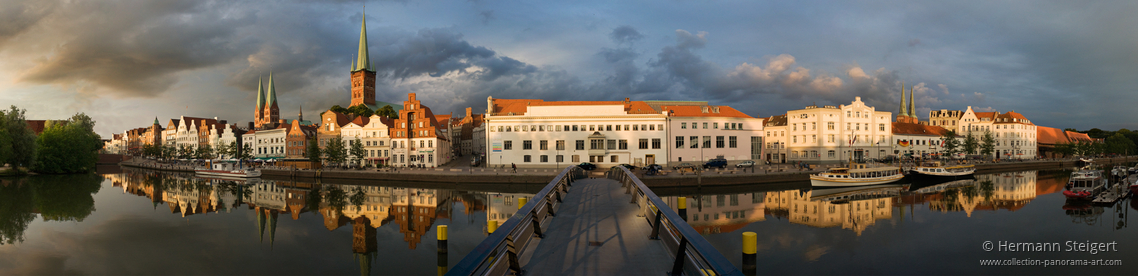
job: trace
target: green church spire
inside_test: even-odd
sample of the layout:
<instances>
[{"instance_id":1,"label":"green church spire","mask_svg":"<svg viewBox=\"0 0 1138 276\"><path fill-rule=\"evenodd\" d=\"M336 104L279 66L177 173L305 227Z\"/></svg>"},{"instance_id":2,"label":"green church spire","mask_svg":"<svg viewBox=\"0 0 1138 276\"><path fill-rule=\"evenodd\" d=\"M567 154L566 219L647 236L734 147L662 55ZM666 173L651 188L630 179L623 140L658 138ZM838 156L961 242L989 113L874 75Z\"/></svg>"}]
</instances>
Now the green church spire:
<instances>
[{"instance_id":1,"label":"green church spire","mask_svg":"<svg viewBox=\"0 0 1138 276\"><path fill-rule=\"evenodd\" d=\"M258 80L257 97L257 110L259 111L263 108L265 103L264 98L264 92L262 79L260 76Z\"/></svg>"},{"instance_id":2,"label":"green church spire","mask_svg":"<svg viewBox=\"0 0 1138 276\"><path fill-rule=\"evenodd\" d=\"M916 113L915 108L914 94L913 87L910 87L910 91L909 96L910 96L909 103L909 116L916 118L918 117Z\"/></svg>"},{"instance_id":3,"label":"green church spire","mask_svg":"<svg viewBox=\"0 0 1138 276\"><path fill-rule=\"evenodd\" d=\"M352 71L357 71L361 70L374 71L370 63L368 52L368 47L366 33L366 10L363 14L363 17L361 21L361 30L359 42L359 46L357 56Z\"/></svg>"},{"instance_id":4,"label":"green church spire","mask_svg":"<svg viewBox=\"0 0 1138 276\"><path fill-rule=\"evenodd\" d=\"M269 106L276 103L276 99L275 86L272 73L270 72L269 82L268 87L266 94L266 99L264 103L264 105Z\"/></svg>"},{"instance_id":5,"label":"green church spire","mask_svg":"<svg viewBox=\"0 0 1138 276\"><path fill-rule=\"evenodd\" d=\"M902 94L899 108L899 112L898 116L908 116L908 109L906 105L905 94L905 86L903 81L902 84L902 90L901 88Z\"/></svg>"}]
</instances>

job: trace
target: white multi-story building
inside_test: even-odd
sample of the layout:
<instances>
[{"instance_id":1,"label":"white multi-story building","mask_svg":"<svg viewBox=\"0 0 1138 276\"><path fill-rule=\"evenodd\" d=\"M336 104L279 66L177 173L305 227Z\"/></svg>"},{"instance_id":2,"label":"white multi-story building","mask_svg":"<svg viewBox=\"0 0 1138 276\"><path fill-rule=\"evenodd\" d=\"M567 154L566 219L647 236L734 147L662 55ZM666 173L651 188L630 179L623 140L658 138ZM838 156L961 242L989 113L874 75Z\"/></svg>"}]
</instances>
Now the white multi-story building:
<instances>
[{"instance_id":1,"label":"white multi-story building","mask_svg":"<svg viewBox=\"0 0 1138 276\"><path fill-rule=\"evenodd\" d=\"M233 143L237 143L239 147L243 144L243 141L239 141L243 133L243 130L238 128L233 125L226 124L223 128L220 129L220 135L218 139L217 146L213 146L216 150L220 146L227 146Z\"/></svg>"},{"instance_id":2,"label":"white multi-story building","mask_svg":"<svg viewBox=\"0 0 1138 276\"><path fill-rule=\"evenodd\" d=\"M809 106L804 109L788 111L787 118L787 156L790 161L804 161L810 163L819 163L840 162L852 159L869 158L878 158L887 156L890 149L890 141L892 118L892 112L878 111L873 107L867 106L856 96L854 101L849 105L816 107L818 106Z\"/></svg>"},{"instance_id":3,"label":"white multi-story building","mask_svg":"<svg viewBox=\"0 0 1138 276\"><path fill-rule=\"evenodd\" d=\"M486 161L489 166L509 166L553 168L583 162L590 162L604 168L624 163L640 166L665 163L667 159L666 138L667 115L652 108L643 101L575 101L549 102L538 99L494 99L490 96L487 100L488 107L484 124L488 130L487 152Z\"/></svg>"},{"instance_id":4,"label":"white multi-story building","mask_svg":"<svg viewBox=\"0 0 1138 276\"><path fill-rule=\"evenodd\" d=\"M786 132L787 118L785 114L764 118L764 135L765 143L764 148L766 153L763 159L770 163L786 163L787 157L786 141L787 139Z\"/></svg>"},{"instance_id":5,"label":"white multi-story building","mask_svg":"<svg viewBox=\"0 0 1138 276\"><path fill-rule=\"evenodd\" d=\"M255 134L256 140L252 154L254 157L262 159L269 159L284 158L286 155L286 140L288 125L282 125L277 128L265 130L258 130Z\"/></svg>"},{"instance_id":6,"label":"white multi-story building","mask_svg":"<svg viewBox=\"0 0 1138 276\"><path fill-rule=\"evenodd\" d=\"M1037 127L1022 115L1013 111L1005 113L993 112L974 112L970 105L960 118L958 133L962 136L973 135L981 144L985 134L990 132L995 140L995 150L992 154L994 158L1015 159L1027 159L1034 158L1038 155L1037 134Z\"/></svg>"},{"instance_id":7,"label":"white multi-story building","mask_svg":"<svg viewBox=\"0 0 1138 276\"><path fill-rule=\"evenodd\" d=\"M943 149L943 138L947 130L939 126L908 123L894 123L892 126L892 137L890 154L894 154L901 157L909 156L914 157L925 157L931 154L941 153ZM958 135L957 142L964 142ZM963 150L959 146L958 150Z\"/></svg>"},{"instance_id":8,"label":"white multi-story building","mask_svg":"<svg viewBox=\"0 0 1138 276\"><path fill-rule=\"evenodd\" d=\"M361 129L363 135L361 138L364 144L364 147L367 152L367 157L368 163L374 165L383 164L387 164L387 161L390 157L390 148L391 138L389 135L389 130L393 120L389 118L377 115L373 115Z\"/></svg>"},{"instance_id":9,"label":"white multi-story building","mask_svg":"<svg viewBox=\"0 0 1138 276\"><path fill-rule=\"evenodd\" d=\"M742 160L761 160L763 146L763 120L754 118L727 106L714 106L708 105L703 101L693 105L663 105L659 108L668 114L668 149L668 162L674 165L683 162L691 162L696 163L723 156L731 166Z\"/></svg>"}]
</instances>

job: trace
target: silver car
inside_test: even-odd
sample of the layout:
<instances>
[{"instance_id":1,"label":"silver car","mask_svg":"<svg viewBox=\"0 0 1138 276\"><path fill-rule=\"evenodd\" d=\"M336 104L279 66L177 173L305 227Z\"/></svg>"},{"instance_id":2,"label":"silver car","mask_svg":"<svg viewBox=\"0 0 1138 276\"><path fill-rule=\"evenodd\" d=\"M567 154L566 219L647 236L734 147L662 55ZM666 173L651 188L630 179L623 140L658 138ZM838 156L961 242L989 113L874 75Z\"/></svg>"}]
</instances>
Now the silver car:
<instances>
[{"instance_id":1,"label":"silver car","mask_svg":"<svg viewBox=\"0 0 1138 276\"><path fill-rule=\"evenodd\" d=\"M735 165L735 167L740 168L750 168L755 166L755 162L750 160L748 160L739 163Z\"/></svg>"}]
</instances>

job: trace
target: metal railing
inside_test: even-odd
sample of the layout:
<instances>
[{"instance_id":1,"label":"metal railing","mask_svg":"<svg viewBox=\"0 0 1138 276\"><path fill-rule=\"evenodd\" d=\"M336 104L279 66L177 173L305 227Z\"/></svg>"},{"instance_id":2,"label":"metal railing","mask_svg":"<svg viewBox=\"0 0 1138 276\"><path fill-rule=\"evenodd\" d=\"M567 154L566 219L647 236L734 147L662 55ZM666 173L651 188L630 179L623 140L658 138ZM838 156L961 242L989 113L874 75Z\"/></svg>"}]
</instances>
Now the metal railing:
<instances>
[{"instance_id":1,"label":"metal railing","mask_svg":"<svg viewBox=\"0 0 1138 276\"><path fill-rule=\"evenodd\" d=\"M668 205L648 188L626 168L617 166L610 169L607 173L608 177L622 183L628 193L633 195L632 203L636 203L649 224L652 225L651 239L660 239L674 257L673 264L669 274L674 275L745 275L715 248Z\"/></svg>"},{"instance_id":2,"label":"metal railing","mask_svg":"<svg viewBox=\"0 0 1138 276\"><path fill-rule=\"evenodd\" d=\"M524 273L521 268L519 257L533 237L543 238L543 227L548 225L548 220L555 215L554 206L560 206L563 194L567 193L574 180L584 177L584 171L576 166L571 166L566 168L510 218L495 230L451 269L445 275L506 275L509 271L516 275L520 275Z\"/></svg>"}]
</instances>

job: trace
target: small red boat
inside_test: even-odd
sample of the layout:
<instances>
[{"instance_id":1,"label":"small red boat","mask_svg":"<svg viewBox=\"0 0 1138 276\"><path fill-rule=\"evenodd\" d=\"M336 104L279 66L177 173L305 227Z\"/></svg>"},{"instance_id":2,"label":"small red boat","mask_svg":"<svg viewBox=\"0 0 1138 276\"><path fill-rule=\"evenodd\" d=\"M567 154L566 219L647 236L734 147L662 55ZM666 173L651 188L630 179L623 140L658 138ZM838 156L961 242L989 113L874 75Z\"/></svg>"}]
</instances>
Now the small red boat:
<instances>
[{"instance_id":1,"label":"small red boat","mask_svg":"<svg viewBox=\"0 0 1138 276\"><path fill-rule=\"evenodd\" d=\"M1073 191L1067 190L1069 191L1063 191L1064 196L1065 196L1070 199L1090 199L1088 198L1092 195L1090 192L1086 191ZM1134 189L1133 185L1131 189Z\"/></svg>"}]
</instances>

